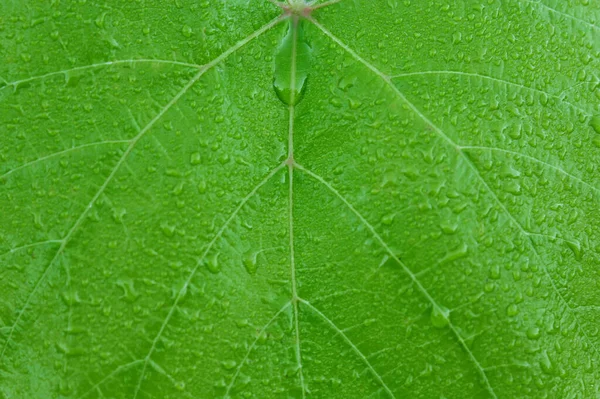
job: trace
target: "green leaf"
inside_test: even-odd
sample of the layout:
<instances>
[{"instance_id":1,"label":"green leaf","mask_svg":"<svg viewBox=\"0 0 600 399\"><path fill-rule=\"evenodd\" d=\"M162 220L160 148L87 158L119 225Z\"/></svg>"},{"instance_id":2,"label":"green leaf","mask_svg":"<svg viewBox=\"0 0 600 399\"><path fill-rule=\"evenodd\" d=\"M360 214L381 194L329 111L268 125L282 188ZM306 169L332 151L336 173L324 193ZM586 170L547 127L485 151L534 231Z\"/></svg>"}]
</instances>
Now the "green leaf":
<instances>
[{"instance_id":1,"label":"green leaf","mask_svg":"<svg viewBox=\"0 0 600 399\"><path fill-rule=\"evenodd\" d=\"M279 4L267 1L6 1L0 3L0 352L0 398L594 398L600 396L600 214L598 210L600 187L600 4L596 1L454 0L351 0Z\"/></svg>"}]
</instances>

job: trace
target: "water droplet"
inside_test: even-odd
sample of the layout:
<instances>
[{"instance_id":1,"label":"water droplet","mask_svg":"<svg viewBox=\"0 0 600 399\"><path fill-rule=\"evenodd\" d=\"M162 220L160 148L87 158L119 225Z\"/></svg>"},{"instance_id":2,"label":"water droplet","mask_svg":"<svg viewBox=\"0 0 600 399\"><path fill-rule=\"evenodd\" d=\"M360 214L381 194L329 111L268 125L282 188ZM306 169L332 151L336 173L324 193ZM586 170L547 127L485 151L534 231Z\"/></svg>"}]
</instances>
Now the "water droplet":
<instances>
[{"instance_id":1,"label":"water droplet","mask_svg":"<svg viewBox=\"0 0 600 399\"><path fill-rule=\"evenodd\" d=\"M203 180L199 182L197 188L199 193L202 194L206 193L207 189L207 185L206 181Z\"/></svg>"},{"instance_id":2,"label":"water droplet","mask_svg":"<svg viewBox=\"0 0 600 399\"><path fill-rule=\"evenodd\" d=\"M77 292L71 291L66 291L62 292L61 297L65 303L65 304L70 305L75 305L81 303L81 299L79 297Z\"/></svg>"},{"instance_id":3,"label":"water droplet","mask_svg":"<svg viewBox=\"0 0 600 399\"><path fill-rule=\"evenodd\" d=\"M276 93L282 102L287 105L294 105L301 101L310 66L311 49L304 37L304 33L302 25L303 21L290 17L288 30L275 55L275 73L273 85Z\"/></svg>"},{"instance_id":4,"label":"water droplet","mask_svg":"<svg viewBox=\"0 0 600 399\"><path fill-rule=\"evenodd\" d=\"M197 165L201 163L201 154L198 152L194 152L196 153L191 154L190 159L190 163L193 165Z\"/></svg>"},{"instance_id":5,"label":"water droplet","mask_svg":"<svg viewBox=\"0 0 600 399\"><path fill-rule=\"evenodd\" d=\"M508 316L514 316L518 314L519 310L517 305L515 304L510 304L507 308L506 312Z\"/></svg>"},{"instance_id":6,"label":"water droplet","mask_svg":"<svg viewBox=\"0 0 600 399\"><path fill-rule=\"evenodd\" d=\"M255 252L249 251L244 254L243 259L243 264L246 270L249 274L253 275L256 273L257 267L257 258L258 252Z\"/></svg>"},{"instance_id":7,"label":"water droplet","mask_svg":"<svg viewBox=\"0 0 600 399\"><path fill-rule=\"evenodd\" d=\"M509 181L511 182L506 182L504 185L504 189L505 191L514 195L520 195L522 194L521 189L521 185L516 181Z\"/></svg>"},{"instance_id":8,"label":"water droplet","mask_svg":"<svg viewBox=\"0 0 600 399\"><path fill-rule=\"evenodd\" d=\"M227 387L227 382L223 378L216 381L215 380L214 387L217 388L223 388Z\"/></svg>"},{"instance_id":9,"label":"water droplet","mask_svg":"<svg viewBox=\"0 0 600 399\"><path fill-rule=\"evenodd\" d=\"M468 246L464 243L462 243L458 248L454 250L449 252L445 255L443 259L441 259L439 263L443 265L444 264L463 258L468 255Z\"/></svg>"},{"instance_id":10,"label":"water droplet","mask_svg":"<svg viewBox=\"0 0 600 399\"><path fill-rule=\"evenodd\" d=\"M237 362L233 360L227 360L222 362L222 366L227 370L231 370L235 368L237 366Z\"/></svg>"},{"instance_id":11,"label":"water droplet","mask_svg":"<svg viewBox=\"0 0 600 399\"><path fill-rule=\"evenodd\" d=\"M95 24L98 28L102 28L101 29L105 27L105 21L106 13L104 13L100 15L95 19Z\"/></svg>"},{"instance_id":12,"label":"water droplet","mask_svg":"<svg viewBox=\"0 0 600 399\"><path fill-rule=\"evenodd\" d=\"M513 178L517 178L521 176L521 172L517 170L511 166L506 164L502 166L500 173L502 177Z\"/></svg>"},{"instance_id":13,"label":"water droplet","mask_svg":"<svg viewBox=\"0 0 600 399\"><path fill-rule=\"evenodd\" d=\"M117 280L116 285L123 289L124 293L123 297L126 301L131 302L135 301L139 296L140 294L136 291L133 280Z\"/></svg>"},{"instance_id":14,"label":"water droplet","mask_svg":"<svg viewBox=\"0 0 600 399\"><path fill-rule=\"evenodd\" d=\"M181 182L175 186L172 191L173 194L177 196L181 195L184 189L184 182Z\"/></svg>"},{"instance_id":15,"label":"water droplet","mask_svg":"<svg viewBox=\"0 0 600 399\"><path fill-rule=\"evenodd\" d=\"M495 288L495 284L490 282L489 282L484 285L484 291L487 293L493 292Z\"/></svg>"},{"instance_id":16,"label":"water droplet","mask_svg":"<svg viewBox=\"0 0 600 399\"><path fill-rule=\"evenodd\" d=\"M182 173L179 170L171 168L167 168L165 172L166 175L172 177L182 177Z\"/></svg>"},{"instance_id":17,"label":"water droplet","mask_svg":"<svg viewBox=\"0 0 600 399\"><path fill-rule=\"evenodd\" d=\"M540 365L543 372L548 374L552 373L553 369L553 364L550 359L546 350L543 350L540 362Z\"/></svg>"},{"instance_id":18,"label":"water droplet","mask_svg":"<svg viewBox=\"0 0 600 399\"><path fill-rule=\"evenodd\" d=\"M171 225L170 224L166 222L162 222L160 226L162 233L167 237L172 237L174 234L175 230L175 226Z\"/></svg>"},{"instance_id":19,"label":"water droplet","mask_svg":"<svg viewBox=\"0 0 600 399\"><path fill-rule=\"evenodd\" d=\"M295 365L285 368L283 372L286 377L292 377L298 375L300 368L298 365Z\"/></svg>"},{"instance_id":20,"label":"water droplet","mask_svg":"<svg viewBox=\"0 0 600 399\"><path fill-rule=\"evenodd\" d=\"M227 164L230 160L230 158L229 154L224 154L218 157L219 164L220 162L223 165Z\"/></svg>"},{"instance_id":21,"label":"water droplet","mask_svg":"<svg viewBox=\"0 0 600 399\"><path fill-rule=\"evenodd\" d=\"M41 214L37 213L33 213L33 217L34 227L38 229L43 229L44 227L44 223L43 223Z\"/></svg>"},{"instance_id":22,"label":"water droplet","mask_svg":"<svg viewBox=\"0 0 600 399\"><path fill-rule=\"evenodd\" d=\"M395 214L391 214L383 216L381 220L382 224L389 226L390 225L393 223L395 216Z\"/></svg>"},{"instance_id":23,"label":"water droplet","mask_svg":"<svg viewBox=\"0 0 600 399\"><path fill-rule=\"evenodd\" d=\"M68 356L80 356L85 354L86 352L85 348L81 347L70 347L67 343L63 342L57 342L56 345L56 349L60 352Z\"/></svg>"},{"instance_id":24,"label":"water droplet","mask_svg":"<svg viewBox=\"0 0 600 399\"><path fill-rule=\"evenodd\" d=\"M461 42L462 42L462 33L460 32L454 32L452 36L453 44L457 44Z\"/></svg>"},{"instance_id":25,"label":"water droplet","mask_svg":"<svg viewBox=\"0 0 600 399\"><path fill-rule=\"evenodd\" d=\"M451 235L456 233L458 229L458 224L456 223L444 223L441 225L441 229L444 234Z\"/></svg>"},{"instance_id":26,"label":"water droplet","mask_svg":"<svg viewBox=\"0 0 600 399\"><path fill-rule=\"evenodd\" d=\"M600 134L600 115L596 115L591 118L590 125L596 133Z\"/></svg>"},{"instance_id":27,"label":"water droplet","mask_svg":"<svg viewBox=\"0 0 600 399\"><path fill-rule=\"evenodd\" d=\"M72 387L69 381L61 380L59 383L59 391L62 395L66 396L70 396L70 395L72 392Z\"/></svg>"},{"instance_id":28,"label":"water droplet","mask_svg":"<svg viewBox=\"0 0 600 399\"><path fill-rule=\"evenodd\" d=\"M577 241L566 241L568 247L570 248L574 255L576 260L581 261L583 257L583 251L581 245L581 243Z\"/></svg>"},{"instance_id":29,"label":"water droplet","mask_svg":"<svg viewBox=\"0 0 600 399\"><path fill-rule=\"evenodd\" d=\"M207 257L205 264L209 271L214 274L218 274L220 271L220 266L218 260L219 253L217 252L212 255Z\"/></svg>"},{"instance_id":30,"label":"water droplet","mask_svg":"<svg viewBox=\"0 0 600 399\"><path fill-rule=\"evenodd\" d=\"M539 338L541 334L540 333L540 329L537 327L530 327L527 331L527 337L530 339L535 340Z\"/></svg>"},{"instance_id":31,"label":"water droplet","mask_svg":"<svg viewBox=\"0 0 600 399\"><path fill-rule=\"evenodd\" d=\"M236 324L238 328L246 327L250 324L248 319L245 318L243 319L236 320Z\"/></svg>"},{"instance_id":32,"label":"water droplet","mask_svg":"<svg viewBox=\"0 0 600 399\"><path fill-rule=\"evenodd\" d=\"M238 386L243 386L241 387L248 385L251 381L251 377L248 376L243 374L240 374L237 379L237 382Z\"/></svg>"},{"instance_id":33,"label":"water droplet","mask_svg":"<svg viewBox=\"0 0 600 399\"><path fill-rule=\"evenodd\" d=\"M511 138L516 140L520 138L522 134L522 130L521 125L517 124L513 124L515 125L510 125L505 128L503 132L503 133L507 135Z\"/></svg>"},{"instance_id":34,"label":"water droplet","mask_svg":"<svg viewBox=\"0 0 600 399\"><path fill-rule=\"evenodd\" d=\"M431 312L430 319L433 326L437 328L443 328L449 324L450 310L442 306L438 306L434 305Z\"/></svg>"},{"instance_id":35,"label":"water droplet","mask_svg":"<svg viewBox=\"0 0 600 399\"><path fill-rule=\"evenodd\" d=\"M192 28L191 27L186 25L187 26L183 26L182 30L182 34L186 37L191 37L193 32Z\"/></svg>"},{"instance_id":36,"label":"water droplet","mask_svg":"<svg viewBox=\"0 0 600 399\"><path fill-rule=\"evenodd\" d=\"M122 223L125 215L126 215L127 211L125 208L113 208L112 213L113 220L118 223Z\"/></svg>"}]
</instances>

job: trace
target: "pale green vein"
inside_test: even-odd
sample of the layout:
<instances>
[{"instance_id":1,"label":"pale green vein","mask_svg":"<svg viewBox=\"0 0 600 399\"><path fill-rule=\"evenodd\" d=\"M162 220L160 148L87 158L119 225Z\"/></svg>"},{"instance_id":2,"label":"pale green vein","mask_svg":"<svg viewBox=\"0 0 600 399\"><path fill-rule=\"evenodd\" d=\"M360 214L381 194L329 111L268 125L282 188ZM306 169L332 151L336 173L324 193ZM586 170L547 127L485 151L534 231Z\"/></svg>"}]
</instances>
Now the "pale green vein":
<instances>
[{"instance_id":1,"label":"pale green vein","mask_svg":"<svg viewBox=\"0 0 600 399\"><path fill-rule=\"evenodd\" d=\"M15 329L34 295L63 251L73 235L77 230L90 210L105 190L129 155L133 150L138 142L145 134L179 99L202 75L205 71L201 71L181 89L173 99L164 107L161 110L150 123L131 140L128 147L111 171L108 176L64 237L61 245L39 279L37 281L18 314L16 320L10 328L8 336L0 356L1 361L7 348L11 340Z\"/></svg>"},{"instance_id":2,"label":"pale green vein","mask_svg":"<svg viewBox=\"0 0 600 399\"><path fill-rule=\"evenodd\" d=\"M436 127L410 102L405 97L392 82L390 77L382 72L363 58L351 48L344 43L321 24L313 18L308 19L328 37L356 60L362 64L383 80L399 97L404 102L408 105L410 109L422 119L434 128ZM459 151L458 145L444 133L440 129L436 129L437 134L449 144Z\"/></svg>"},{"instance_id":3,"label":"pale green vein","mask_svg":"<svg viewBox=\"0 0 600 399\"><path fill-rule=\"evenodd\" d=\"M390 78L384 74L349 47L317 21L311 18L309 19L316 26L328 37L354 58L382 79L396 94L415 114L432 128L434 132L456 151L459 155L471 169L484 187L511 222L519 231L522 235L528 238L529 244L538 259L554 291L567 309L571 311L571 307L564 297L558 289L546 265L542 260L533 242L532 234L525 229L508 210L488 184L472 161L466 155L459 144L455 142L428 118L410 101L406 97L392 82ZM588 341L596 353L600 353L581 325L575 316L575 321L581 333ZM489 383L486 376L486 382L491 392L495 398L495 394ZM484 375L485 373L478 363L478 367ZM471 353L472 359L476 360Z\"/></svg>"},{"instance_id":4,"label":"pale green vein","mask_svg":"<svg viewBox=\"0 0 600 399\"><path fill-rule=\"evenodd\" d=\"M266 331L279 316L291 305L291 301L288 301L258 332L255 339L248 348L240 363L239 363L233 376L231 380L226 389L224 397L227 398L230 392L233 387L238 376L241 370L245 364L249 356L256 346L258 342Z\"/></svg>"},{"instance_id":5,"label":"pale green vein","mask_svg":"<svg viewBox=\"0 0 600 399\"><path fill-rule=\"evenodd\" d=\"M525 1L532 4L536 4L549 11L563 16L572 20L577 21L589 26L594 29L600 30L600 27L588 21L584 20L580 18L566 13L553 8L546 4L541 1L535 1L527 0Z\"/></svg>"},{"instance_id":6,"label":"pale green vein","mask_svg":"<svg viewBox=\"0 0 600 399\"><path fill-rule=\"evenodd\" d=\"M0 179L5 178L17 171L21 170L35 164L76 151L87 148L101 146L105 145L126 144L130 144L131 140L111 140L109 141L104 141L85 144L79 146L73 147L60 151L50 154L44 156L34 160L27 162L12 169L1 175L0 174Z\"/></svg>"},{"instance_id":7,"label":"pale green vein","mask_svg":"<svg viewBox=\"0 0 600 399\"><path fill-rule=\"evenodd\" d=\"M551 164L534 157L521 153L515 151L492 147L482 146L460 146L460 150L471 150L478 151L476 150L495 152L499 152L508 154L525 159L526 159L552 169L564 175L585 186L598 193L600 193L600 189L587 182L581 178L574 175L557 166Z\"/></svg>"},{"instance_id":8,"label":"pale green vein","mask_svg":"<svg viewBox=\"0 0 600 399\"><path fill-rule=\"evenodd\" d=\"M310 20L327 36L357 60L385 81L396 93L415 113L435 130L437 134L466 158L457 144L438 128L415 107L393 84L390 79L335 36L317 21L313 19ZM343 196L321 177L314 173L301 167L301 169L325 185L344 202L371 232L389 254L403 269L419 289L424 296L431 302L434 307L440 309L440 307L414 274L397 256L389 247L373 227ZM491 396L497 398L496 394L489 381L484 369L451 322L448 320L451 329L474 364Z\"/></svg>"},{"instance_id":9,"label":"pale green vein","mask_svg":"<svg viewBox=\"0 0 600 399\"><path fill-rule=\"evenodd\" d=\"M199 269L204 263L205 258L216 243L226 230L229 225L236 217L239 212L254 195L278 172L286 165L282 163L270 171L267 176L262 179L239 203L209 243L198 261L188 276L182 287L178 292L173 304L170 308L157 333L153 340L147 355L143 358L144 364L133 397L135 399L139 393L147 366L165 329L170 321L180 301L187 291L189 285Z\"/></svg>"},{"instance_id":10,"label":"pale green vein","mask_svg":"<svg viewBox=\"0 0 600 399\"><path fill-rule=\"evenodd\" d=\"M421 71L404 73L388 76L391 79L414 76L433 75L455 75L489 80L497 83L511 86L541 94L554 98L565 104L569 105L573 108L578 110L584 114L589 115L589 112L578 106L562 98L558 95L554 94L538 89L511 81L477 73L472 73L460 71L440 70L432 71Z\"/></svg>"},{"instance_id":11,"label":"pale green vein","mask_svg":"<svg viewBox=\"0 0 600 399\"><path fill-rule=\"evenodd\" d=\"M0 258L1 258L8 255L13 254L24 249L51 244L57 244L62 243L62 240L46 240L21 246L12 248L6 252L0 254Z\"/></svg>"},{"instance_id":12,"label":"pale green vein","mask_svg":"<svg viewBox=\"0 0 600 399\"><path fill-rule=\"evenodd\" d=\"M589 256L594 257L600 265L600 259L595 253L596 251L591 248L589 244L582 244L581 242L568 239L562 237L557 235L546 234L529 232L528 235L533 238L542 238L552 241L550 242L557 241L567 244L573 248L577 248L579 245L583 249L588 252Z\"/></svg>"},{"instance_id":13,"label":"pale green vein","mask_svg":"<svg viewBox=\"0 0 600 399\"><path fill-rule=\"evenodd\" d=\"M343 196L330 184L320 176L296 163L295 167L304 172L322 184L347 206L350 210L370 232L371 234L394 260L398 264L399 264L424 297L431 303L433 307L439 310L441 308L434 299L426 288L423 286L418 278L392 250L375 229L371 223L367 221L365 217ZM493 398L497 398L495 392L491 386L484 369L455 327L448 318L447 319L449 327L469 357L479 373L487 389Z\"/></svg>"},{"instance_id":14,"label":"pale green vein","mask_svg":"<svg viewBox=\"0 0 600 399\"><path fill-rule=\"evenodd\" d=\"M244 39L238 42L212 61L202 67L198 73L160 110L157 114L135 137L131 139L127 148L109 174L75 222L64 237L59 248L41 275L28 295L12 326L11 326L2 350L0 354L1 361L12 339L15 329L34 296L74 234L80 226L88 213L122 166L139 141L154 125L206 72L252 40L268 30L280 22L283 18L279 17L274 19Z\"/></svg>"},{"instance_id":15,"label":"pale green vein","mask_svg":"<svg viewBox=\"0 0 600 399\"><path fill-rule=\"evenodd\" d=\"M143 360L139 359L133 361L126 364L121 365L115 368L112 372L108 374L96 383L87 391L78 397L77 399L82 399L86 397L101 386L105 382L113 377L117 375L121 372L143 362Z\"/></svg>"},{"instance_id":16,"label":"pale green vein","mask_svg":"<svg viewBox=\"0 0 600 399\"><path fill-rule=\"evenodd\" d=\"M125 60L120 60L110 61L75 67L58 71L51 72L46 74L34 76L27 78L10 82L5 82L4 86L0 87L0 91L8 87L15 87L21 84L37 80L42 80L46 78L63 74L67 74L73 72L116 65L140 63L168 64L198 69L202 69L204 66L196 64L175 61L156 59L129 59Z\"/></svg>"},{"instance_id":17,"label":"pale green vein","mask_svg":"<svg viewBox=\"0 0 600 399\"><path fill-rule=\"evenodd\" d=\"M295 87L296 83L297 61L297 36L298 30L296 25L292 26L294 38L293 39L292 56L290 72L291 92L290 104L288 108L288 156L286 162L288 169L288 178L289 182L288 193L288 209L290 264L290 272L292 295L291 301L293 305L295 338L295 352L302 394L303 399L306 397L307 390L305 384L302 363L299 320L298 297L294 245L294 215L293 211L294 205L294 142L295 100L296 92ZM297 20L293 23L297 24Z\"/></svg>"},{"instance_id":18,"label":"pale green vein","mask_svg":"<svg viewBox=\"0 0 600 399\"><path fill-rule=\"evenodd\" d=\"M588 310L596 311L600 311L600 305L579 305L573 308L576 311L590 311Z\"/></svg>"},{"instance_id":19,"label":"pale green vein","mask_svg":"<svg viewBox=\"0 0 600 399\"><path fill-rule=\"evenodd\" d=\"M299 297L299 301L310 309L320 317L334 330L336 334L340 335L344 340L350 347L361 359L363 361L374 377L392 399L396 399L394 394L383 380L379 373L373 367L368 359L344 332L328 317L324 314L318 309L307 301Z\"/></svg>"}]
</instances>

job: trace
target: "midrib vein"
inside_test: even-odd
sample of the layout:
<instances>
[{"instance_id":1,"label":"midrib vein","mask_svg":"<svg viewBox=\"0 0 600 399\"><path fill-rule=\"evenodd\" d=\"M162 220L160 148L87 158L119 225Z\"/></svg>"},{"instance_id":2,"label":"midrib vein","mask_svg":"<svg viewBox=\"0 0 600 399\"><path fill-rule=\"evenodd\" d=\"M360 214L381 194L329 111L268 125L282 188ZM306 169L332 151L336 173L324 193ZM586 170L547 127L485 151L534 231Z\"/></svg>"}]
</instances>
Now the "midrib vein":
<instances>
[{"instance_id":1,"label":"midrib vein","mask_svg":"<svg viewBox=\"0 0 600 399\"><path fill-rule=\"evenodd\" d=\"M294 198L293 194L294 186L294 138L295 100L296 92L295 88L296 82L298 20L295 19L290 22L293 30L292 51L290 74L290 104L288 108L289 117L288 132L288 157L286 162L288 169L289 189L288 208L290 261L291 277L291 284L292 296L291 301L293 306L295 339L295 348L296 358L303 399L306 395L306 390L302 366L299 321L299 298L297 288L294 243L294 215L293 217Z\"/></svg>"}]
</instances>

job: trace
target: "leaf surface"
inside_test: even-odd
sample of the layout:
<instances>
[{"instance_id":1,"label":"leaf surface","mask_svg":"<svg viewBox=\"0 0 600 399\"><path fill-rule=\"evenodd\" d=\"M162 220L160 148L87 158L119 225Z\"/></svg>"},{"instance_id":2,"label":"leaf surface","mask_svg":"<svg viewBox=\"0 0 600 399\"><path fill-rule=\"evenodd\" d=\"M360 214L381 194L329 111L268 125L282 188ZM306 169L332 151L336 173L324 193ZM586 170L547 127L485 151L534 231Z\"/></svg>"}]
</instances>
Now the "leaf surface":
<instances>
[{"instance_id":1,"label":"leaf surface","mask_svg":"<svg viewBox=\"0 0 600 399\"><path fill-rule=\"evenodd\" d=\"M599 373L600 147L600 4L596 1L432 1L385 0L277 4L267 1L40 2L25 0L0 3L0 333L0 398L545 398L591 398L600 396Z\"/></svg>"}]
</instances>

